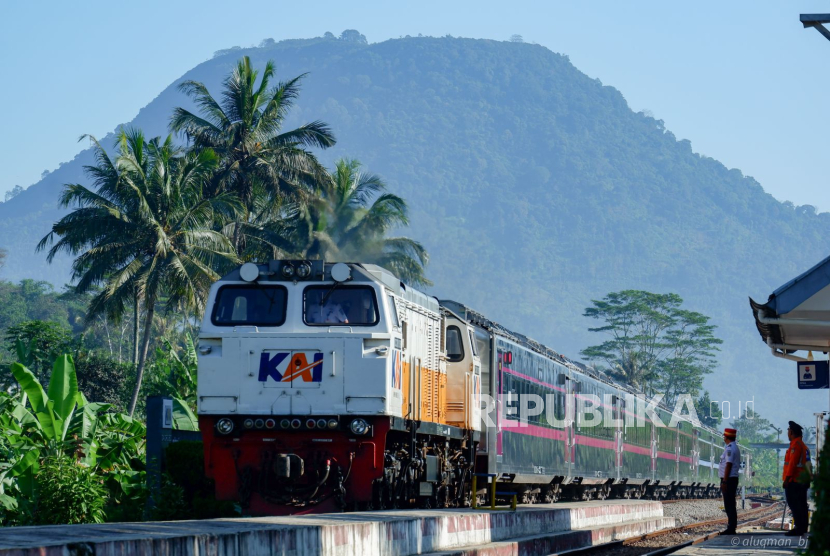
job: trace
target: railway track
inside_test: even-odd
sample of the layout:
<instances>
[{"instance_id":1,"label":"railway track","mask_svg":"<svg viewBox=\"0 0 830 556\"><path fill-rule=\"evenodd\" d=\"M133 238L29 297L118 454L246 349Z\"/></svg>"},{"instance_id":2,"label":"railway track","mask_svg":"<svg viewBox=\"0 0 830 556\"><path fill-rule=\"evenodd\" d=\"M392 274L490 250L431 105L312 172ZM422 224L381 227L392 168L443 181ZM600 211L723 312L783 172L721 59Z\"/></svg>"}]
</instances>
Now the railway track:
<instances>
[{"instance_id":1,"label":"railway track","mask_svg":"<svg viewBox=\"0 0 830 556\"><path fill-rule=\"evenodd\" d=\"M678 499L672 499L660 500L664 504L670 504L683 502L698 501L705 501L718 500L721 498L682 498ZM759 502L768 504L776 501L771 498L762 496L746 496L746 501Z\"/></svg>"},{"instance_id":2,"label":"railway track","mask_svg":"<svg viewBox=\"0 0 830 556\"><path fill-rule=\"evenodd\" d=\"M720 535L719 531L727 522L726 518L702 521L670 529L655 532L627 539L561 553L560 556L659 556L672 553L684 547L705 541ZM774 502L763 507L745 512L739 516L738 526L743 527L761 524L773 517L780 516L783 502ZM684 500L675 500L671 502L680 502Z\"/></svg>"}]
</instances>

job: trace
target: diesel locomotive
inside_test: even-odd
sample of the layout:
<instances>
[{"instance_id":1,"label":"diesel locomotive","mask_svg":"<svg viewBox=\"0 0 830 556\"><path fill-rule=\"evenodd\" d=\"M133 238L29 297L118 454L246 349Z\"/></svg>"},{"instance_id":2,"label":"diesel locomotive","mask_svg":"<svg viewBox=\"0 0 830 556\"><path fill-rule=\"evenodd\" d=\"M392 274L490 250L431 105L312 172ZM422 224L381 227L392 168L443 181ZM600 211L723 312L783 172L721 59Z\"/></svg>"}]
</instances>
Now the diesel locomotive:
<instances>
[{"instance_id":1,"label":"diesel locomotive","mask_svg":"<svg viewBox=\"0 0 830 556\"><path fill-rule=\"evenodd\" d=\"M206 475L215 481L217 499L238 501L248 515L278 515L358 509L409 507L463 507L485 492L471 493L472 473L492 475L524 503L610 497L694 497L718 495L717 462L722 444L719 433L682 418L671 427L668 407L655 408L661 424L648 417L636 426L626 426L633 391L523 335L506 328L458 302L442 301L409 287L384 268L370 264L277 260L262 264L247 263L212 285L198 341L198 413L204 444ZM591 394L605 400L603 412L615 418L587 427L574 405ZM535 395L553 405L550 411L524 414L507 404L485 401ZM751 478L751 454L744 448L743 478Z\"/></svg>"}]
</instances>

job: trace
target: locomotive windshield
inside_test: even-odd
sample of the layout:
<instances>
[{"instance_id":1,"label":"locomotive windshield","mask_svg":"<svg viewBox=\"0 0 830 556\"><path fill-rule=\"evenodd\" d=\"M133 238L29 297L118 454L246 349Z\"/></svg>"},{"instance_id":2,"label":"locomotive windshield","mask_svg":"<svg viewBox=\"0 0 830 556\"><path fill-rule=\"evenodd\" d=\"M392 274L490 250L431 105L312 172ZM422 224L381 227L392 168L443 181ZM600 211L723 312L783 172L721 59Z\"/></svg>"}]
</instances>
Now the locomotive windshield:
<instances>
[{"instance_id":1,"label":"locomotive windshield","mask_svg":"<svg viewBox=\"0 0 830 556\"><path fill-rule=\"evenodd\" d=\"M330 286L309 286L304 291L304 319L306 324L315 325L347 324L353 326L373 326L379 321L374 289L366 286L340 286L334 289Z\"/></svg>"},{"instance_id":2,"label":"locomotive windshield","mask_svg":"<svg viewBox=\"0 0 830 556\"><path fill-rule=\"evenodd\" d=\"M261 285L246 286L240 285L229 285L219 289L213 311L212 320L213 324L219 326L251 325L264 326L281 326L286 320L286 305L287 291L283 286Z\"/></svg>"}]
</instances>

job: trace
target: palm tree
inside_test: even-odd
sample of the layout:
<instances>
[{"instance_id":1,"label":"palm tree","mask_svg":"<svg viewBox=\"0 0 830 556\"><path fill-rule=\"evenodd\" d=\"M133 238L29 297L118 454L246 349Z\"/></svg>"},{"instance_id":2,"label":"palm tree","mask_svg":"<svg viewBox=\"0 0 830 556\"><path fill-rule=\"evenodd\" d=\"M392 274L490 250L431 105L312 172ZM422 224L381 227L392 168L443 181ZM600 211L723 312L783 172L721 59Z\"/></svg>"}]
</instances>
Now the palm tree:
<instances>
[{"instance_id":1,"label":"palm tree","mask_svg":"<svg viewBox=\"0 0 830 556\"><path fill-rule=\"evenodd\" d=\"M163 142L159 137L146 142L142 132L135 130L121 130L117 140L118 155L113 161L93 137L97 165L84 168L96 187L91 189L79 184L67 184L60 198L61 206L79 205L76 209L56 223L38 245L38 251L52 245L47 255L50 262L59 251L77 256L72 267L77 292L82 293L99 284L104 286L90 303L88 318L103 313L118 319L129 305L140 300L145 307L135 386L129 408L130 416L134 412L141 386L157 303L164 297L166 309L187 308L202 312L207 290L218 277L213 269L215 265L236 261L235 253L227 237L211 228L219 214L233 219L240 210L232 196L224 194L208 199L203 195L202 188L217 167L218 158L209 148L184 155L169 135Z\"/></svg>"},{"instance_id":2,"label":"palm tree","mask_svg":"<svg viewBox=\"0 0 830 556\"><path fill-rule=\"evenodd\" d=\"M335 170L328 179L320 182L313 195L302 203L296 203L286 208L284 219L263 226L264 235L259 236L273 252L257 253L265 257L292 254L311 259L324 259L330 261L361 261L377 264L386 268L408 283L419 285L432 285L423 272L429 256L421 243L406 237L386 237L391 230L409 224L407 204L402 198L386 191L386 185L379 176L362 172L360 162L356 160L342 159L336 162Z\"/></svg>"},{"instance_id":3,"label":"palm tree","mask_svg":"<svg viewBox=\"0 0 830 556\"><path fill-rule=\"evenodd\" d=\"M264 215L277 215L284 198L300 196L326 173L308 147L327 148L335 144L335 139L326 123L315 121L283 133L281 127L299 92L299 84L304 74L268 89L276 69L272 61L268 62L257 85L258 72L252 68L250 60L246 55L225 81L221 102L214 99L202 82L186 81L179 88L196 102L200 114L196 115L183 108L175 108L170 124L172 131L184 133L195 149L210 148L219 156L220 164L212 184L211 195L229 191L238 197L245 210L241 218L234 222L229 231L238 254L244 247L244 235Z\"/></svg>"}]
</instances>

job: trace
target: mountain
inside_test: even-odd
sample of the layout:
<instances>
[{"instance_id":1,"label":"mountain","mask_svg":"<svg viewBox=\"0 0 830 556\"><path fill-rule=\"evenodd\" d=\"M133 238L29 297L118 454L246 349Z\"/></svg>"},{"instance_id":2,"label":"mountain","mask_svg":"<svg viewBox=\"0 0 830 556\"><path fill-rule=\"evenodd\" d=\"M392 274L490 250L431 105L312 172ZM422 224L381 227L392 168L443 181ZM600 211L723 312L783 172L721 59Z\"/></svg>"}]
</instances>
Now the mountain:
<instances>
[{"instance_id":1,"label":"mountain","mask_svg":"<svg viewBox=\"0 0 830 556\"><path fill-rule=\"evenodd\" d=\"M825 394L797 392L794 364L774 359L759 340L746 300L749 294L761 301L775 288L827 255L830 215L776 200L753 179L693 151L690 142L678 139L657 119L630 110L621 92L581 73L567 58L538 45L457 38L407 38L371 44L324 38L285 41L258 48L236 50L203 63L181 77L205 82L214 94L239 57L248 54L259 67L272 58L282 80L309 71L299 101L286 126L320 118L330 124L338 137L338 145L321 155L327 165L340 156L356 157L409 201L412 211L411 236L422 240L432 254L428 272L435 295L461 300L503 323L573 357L600 338L586 329L594 323L581 316L585 306L609 292L628 288L680 293L689 308L710 315L725 341L718 372L705 381L715 400L729 400L733 417L739 403L754 399L756 411L779 422L794 418L810 425L812 412L826 405ZM0 245L11 252L2 279L33 277L59 284L67 280L68 260L49 265L32 249L60 213L54 205L63 183L84 180L81 167L91 159L88 150L7 203L0 204ZM138 113L132 123L151 135L164 133L173 106L190 106L175 82Z\"/></svg>"}]
</instances>

